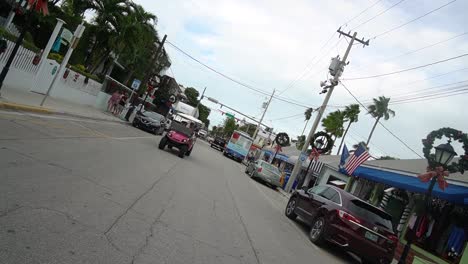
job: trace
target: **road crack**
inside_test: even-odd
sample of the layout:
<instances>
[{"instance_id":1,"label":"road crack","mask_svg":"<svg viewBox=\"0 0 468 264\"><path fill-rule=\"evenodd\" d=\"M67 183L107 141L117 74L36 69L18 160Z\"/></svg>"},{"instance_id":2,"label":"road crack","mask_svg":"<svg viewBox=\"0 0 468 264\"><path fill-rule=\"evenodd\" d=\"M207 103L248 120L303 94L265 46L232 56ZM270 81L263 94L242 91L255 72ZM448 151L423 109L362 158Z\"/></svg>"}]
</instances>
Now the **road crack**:
<instances>
[{"instance_id":1,"label":"road crack","mask_svg":"<svg viewBox=\"0 0 468 264\"><path fill-rule=\"evenodd\" d=\"M157 184L162 180L172 175L172 172L178 163L177 161L176 163L167 170L164 175L155 180L147 190L146 190L132 202L130 206L124 210L124 212L117 217L112 223L105 231L104 234L107 235L120 220L123 216L124 216L145 196L156 187Z\"/></svg>"},{"instance_id":2,"label":"road crack","mask_svg":"<svg viewBox=\"0 0 468 264\"><path fill-rule=\"evenodd\" d=\"M149 233L145 238L145 242L136 252L132 257L130 264L134 264L138 256L141 255L149 244L151 238L154 237L154 228L156 224L160 222L160 219L165 212L166 210L169 206L175 194L175 191L173 191L170 196L167 202L167 204L161 211L154 220L151 224L149 228Z\"/></svg>"}]
</instances>

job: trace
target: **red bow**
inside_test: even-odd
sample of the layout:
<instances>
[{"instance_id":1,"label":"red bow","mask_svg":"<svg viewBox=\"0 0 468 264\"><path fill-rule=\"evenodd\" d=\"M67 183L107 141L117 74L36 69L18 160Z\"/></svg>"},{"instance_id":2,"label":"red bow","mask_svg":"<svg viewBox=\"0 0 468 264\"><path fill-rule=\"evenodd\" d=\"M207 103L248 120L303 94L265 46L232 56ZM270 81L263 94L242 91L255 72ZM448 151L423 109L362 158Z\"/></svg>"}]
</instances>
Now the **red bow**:
<instances>
[{"instance_id":1,"label":"red bow","mask_svg":"<svg viewBox=\"0 0 468 264\"><path fill-rule=\"evenodd\" d=\"M282 149L280 145L276 145L275 147L275 151L278 152L282 152Z\"/></svg>"},{"instance_id":2,"label":"red bow","mask_svg":"<svg viewBox=\"0 0 468 264\"><path fill-rule=\"evenodd\" d=\"M315 148L313 148L309 156L309 160L318 160L319 156L320 156L320 152Z\"/></svg>"},{"instance_id":3,"label":"red bow","mask_svg":"<svg viewBox=\"0 0 468 264\"><path fill-rule=\"evenodd\" d=\"M448 188L448 184L446 180L445 179L449 174L449 172L444 170L444 168L440 166L437 166L433 171L429 171L426 173L418 175L418 177L422 182L426 182L430 181L433 177L437 177L437 181L440 189L444 191L447 186Z\"/></svg>"},{"instance_id":4,"label":"red bow","mask_svg":"<svg viewBox=\"0 0 468 264\"><path fill-rule=\"evenodd\" d=\"M38 12L42 12L45 16L46 14L47 16L48 12L47 0L28 0L28 5L32 6L33 9Z\"/></svg>"}]
</instances>

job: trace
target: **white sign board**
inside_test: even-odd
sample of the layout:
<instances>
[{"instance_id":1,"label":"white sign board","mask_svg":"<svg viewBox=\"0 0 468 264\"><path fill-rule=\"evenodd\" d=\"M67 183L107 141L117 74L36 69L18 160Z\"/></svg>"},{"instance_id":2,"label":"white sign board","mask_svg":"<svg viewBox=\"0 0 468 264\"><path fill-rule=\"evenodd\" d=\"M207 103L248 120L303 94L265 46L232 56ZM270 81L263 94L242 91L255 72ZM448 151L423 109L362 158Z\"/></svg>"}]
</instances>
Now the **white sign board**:
<instances>
[{"instance_id":1,"label":"white sign board","mask_svg":"<svg viewBox=\"0 0 468 264\"><path fill-rule=\"evenodd\" d=\"M137 79L134 79L132 83L131 88L134 90L138 89L141 83L141 81Z\"/></svg>"}]
</instances>

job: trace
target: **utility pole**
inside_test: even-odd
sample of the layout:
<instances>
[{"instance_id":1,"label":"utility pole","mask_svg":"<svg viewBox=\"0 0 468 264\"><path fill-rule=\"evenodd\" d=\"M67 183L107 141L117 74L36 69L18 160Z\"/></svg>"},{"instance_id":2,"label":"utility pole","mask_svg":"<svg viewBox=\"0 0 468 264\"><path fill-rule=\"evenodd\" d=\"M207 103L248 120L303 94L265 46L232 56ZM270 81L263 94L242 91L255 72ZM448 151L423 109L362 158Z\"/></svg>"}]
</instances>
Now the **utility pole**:
<instances>
[{"instance_id":1,"label":"utility pole","mask_svg":"<svg viewBox=\"0 0 468 264\"><path fill-rule=\"evenodd\" d=\"M331 84L323 88L328 90L328 91L321 106L318 110L318 112L311 129L305 142L302 149L301 154L306 152L317 129L320 121L330 99L334 89L339 83L339 78L343 72L344 66L348 64L346 61L354 41L358 41L364 46L368 46L369 42L367 39L367 41L356 39L357 31L351 37L350 33L345 33L341 31L341 27L336 31L342 35L351 39L342 60L337 57L339 61L337 66L335 68L334 78L330 80ZM294 182L302 167L302 162L299 157L296 162L293 170L285 188L285 192L290 192L292 188Z\"/></svg>"},{"instance_id":2,"label":"utility pole","mask_svg":"<svg viewBox=\"0 0 468 264\"><path fill-rule=\"evenodd\" d=\"M146 85L147 89L146 90L146 96L145 96L140 108L138 111L141 112L142 109L149 95L148 88L148 82L152 74L152 70L149 69L142 82L143 85ZM152 63L151 63L150 67L153 67L157 62L159 55L163 49L167 36L168 35L164 35L164 36L161 43L158 48L155 54L155 56Z\"/></svg>"},{"instance_id":3,"label":"utility pole","mask_svg":"<svg viewBox=\"0 0 468 264\"><path fill-rule=\"evenodd\" d=\"M198 110L199 104L200 106L201 101L204 97L205 91L206 91L206 87L205 87L201 95L200 100L199 99L196 107Z\"/></svg>"},{"instance_id":4,"label":"utility pole","mask_svg":"<svg viewBox=\"0 0 468 264\"><path fill-rule=\"evenodd\" d=\"M265 109L257 125L256 130L255 130L252 138L253 138L254 141L256 137L261 126L261 124L266 113L273 97L275 92L275 89L274 89L271 96L270 97L265 107Z\"/></svg>"}]
</instances>

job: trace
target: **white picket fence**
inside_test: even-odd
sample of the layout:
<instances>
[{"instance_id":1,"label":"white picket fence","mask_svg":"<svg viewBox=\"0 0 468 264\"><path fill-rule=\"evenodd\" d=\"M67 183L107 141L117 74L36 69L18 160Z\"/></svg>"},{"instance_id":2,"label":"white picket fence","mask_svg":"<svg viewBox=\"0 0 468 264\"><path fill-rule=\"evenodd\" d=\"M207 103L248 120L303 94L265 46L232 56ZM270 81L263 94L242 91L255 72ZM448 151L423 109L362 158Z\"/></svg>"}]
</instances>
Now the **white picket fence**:
<instances>
[{"instance_id":1,"label":"white picket fence","mask_svg":"<svg viewBox=\"0 0 468 264\"><path fill-rule=\"evenodd\" d=\"M20 47L10 67L19 70L32 74L36 74L38 67L37 65L33 65L33 58L35 57L36 53L23 47ZM5 65L14 47L15 43L11 41L7 40L7 50L0 55L0 64Z\"/></svg>"}]
</instances>

